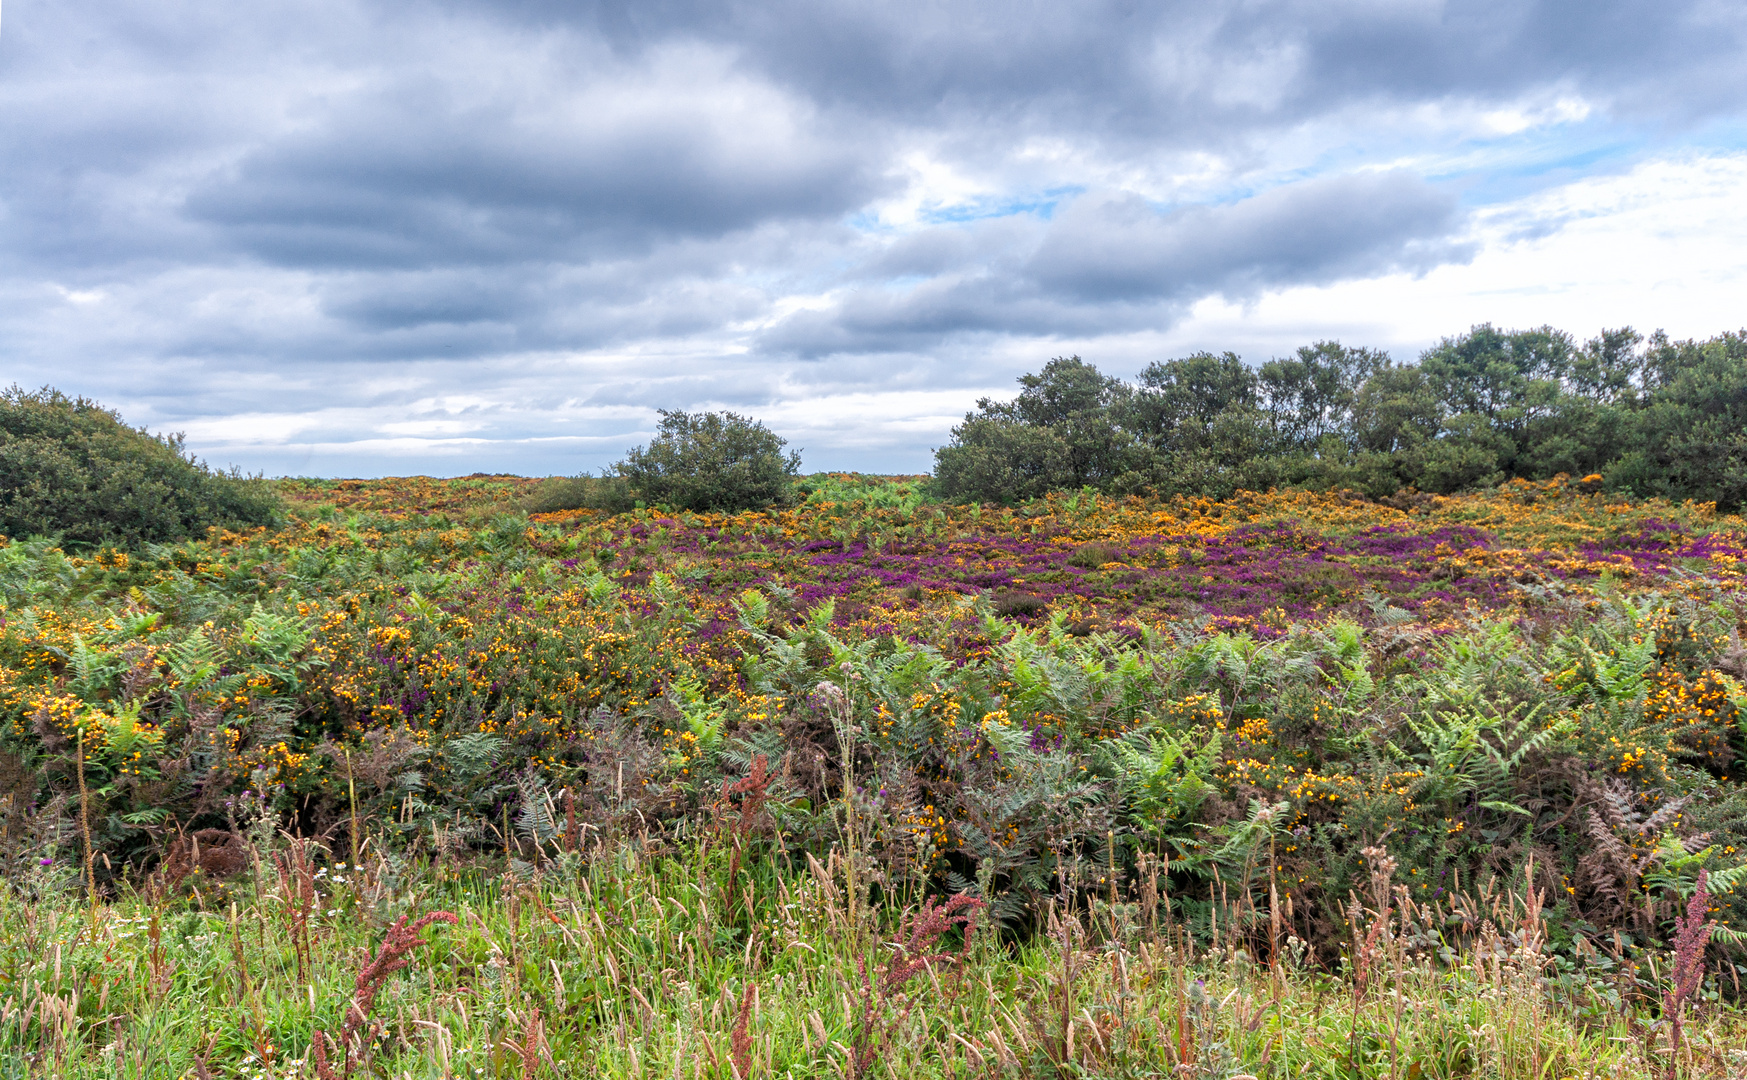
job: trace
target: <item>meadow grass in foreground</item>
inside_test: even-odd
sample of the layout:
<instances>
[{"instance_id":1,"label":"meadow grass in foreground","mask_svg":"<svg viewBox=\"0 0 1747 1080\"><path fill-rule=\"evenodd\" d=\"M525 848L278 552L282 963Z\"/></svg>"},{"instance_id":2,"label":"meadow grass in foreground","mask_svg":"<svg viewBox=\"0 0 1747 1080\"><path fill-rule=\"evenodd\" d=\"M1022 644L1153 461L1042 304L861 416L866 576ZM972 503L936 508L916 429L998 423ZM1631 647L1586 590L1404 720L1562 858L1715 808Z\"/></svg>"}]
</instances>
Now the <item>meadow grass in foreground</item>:
<instances>
[{"instance_id":1,"label":"meadow grass in foreground","mask_svg":"<svg viewBox=\"0 0 1747 1080\"><path fill-rule=\"evenodd\" d=\"M149 890L88 906L52 866L0 899L6 996L0 1008L0 1066L8 1077L561 1077L1060 1076L1508 1078L1740 1076L1747 1067L1747 1014L1717 1003L1714 982L1683 1003L1677 1053L1669 1003L1648 1001L1594 967L1576 978L1547 951L1539 894L1493 882L1467 913L1485 921L1475 945L1459 955L1441 949L1435 913L1392 884L1393 860L1375 850L1369 890L1356 900L1342 979L1319 967L1296 937L1280 941L1273 957L1252 954L1241 908L1225 908L1226 930L1199 941L1155 901L1156 881L1087 882L1080 905L1051 900L1043 923L1021 941L977 926L976 904L876 903L851 875L848 856L796 868L735 839L735 830L674 845L628 837L534 864L429 865L366 851L359 863L331 862L312 844L254 853L260 872L198 885L185 900ZM441 914L414 944L381 953L396 921ZM374 957L379 978L359 977Z\"/></svg>"}]
</instances>

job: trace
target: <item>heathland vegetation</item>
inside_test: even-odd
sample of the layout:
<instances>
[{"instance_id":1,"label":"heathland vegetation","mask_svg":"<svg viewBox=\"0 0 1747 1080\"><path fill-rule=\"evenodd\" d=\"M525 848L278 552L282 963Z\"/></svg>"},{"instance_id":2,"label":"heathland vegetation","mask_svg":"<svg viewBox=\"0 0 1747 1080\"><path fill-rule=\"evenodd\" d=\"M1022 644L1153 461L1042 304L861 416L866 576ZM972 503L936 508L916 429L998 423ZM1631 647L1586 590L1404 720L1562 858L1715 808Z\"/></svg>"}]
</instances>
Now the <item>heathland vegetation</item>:
<instances>
[{"instance_id":1,"label":"heathland vegetation","mask_svg":"<svg viewBox=\"0 0 1747 1080\"><path fill-rule=\"evenodd\" d=\"M607 479L277 480L271 521L230 520L172 541L13 534L0 553L0 1061L21 1076L1113 1076L1438 1077L1739 1076L1747 1019L1739 1008L1747 874L1747 522L1707 499L1669 499L1628 474L1538 477L1499 458L1463 492L1411 480L1195 495L1075 474L1073 489L1002 501L946 501L951 454L995 442L956 437L936 477L802 476L776 437L745 417L669 414L660 437ZM1022 447L1123 428L1080 410L1023 412L1091 369L1058 361L991 420ZM1143 395L1103 380L1107 420Z\"/></svg>"}]
</instances>

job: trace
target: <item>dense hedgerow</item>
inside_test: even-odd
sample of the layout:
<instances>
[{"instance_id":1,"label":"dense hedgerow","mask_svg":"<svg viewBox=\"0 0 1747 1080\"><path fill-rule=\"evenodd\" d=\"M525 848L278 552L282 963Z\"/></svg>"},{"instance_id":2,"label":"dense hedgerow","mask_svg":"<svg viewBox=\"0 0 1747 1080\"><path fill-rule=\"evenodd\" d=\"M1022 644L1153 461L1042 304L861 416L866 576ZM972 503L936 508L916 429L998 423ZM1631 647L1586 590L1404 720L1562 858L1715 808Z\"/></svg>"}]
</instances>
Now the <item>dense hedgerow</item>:
<instances>
[{"instance_id":1,"label":"dense hedgerow","mask_svg":"<svg viewBox=\"0 0 1747 1080\"><path fill-rule=\"evenodd\" d=\"M242 809L342 837L360 820L388 847L436 848L450 856L551 843L559 831L687 837L719 820L722 786L766 757L781 856L827 860L851 828L868 877L890 891L979 888L1007 929L1025 934L1068 881L1136 880L1157 864L1176 919L1210 933L1216 889L1252 929L1276 912L1307 943L1339 939L1349 890L1369 879L1367 848L1386 848L1414 899L1448 900L1533 871L1557 946L1619 938L1633 949L1661 939L1701 869L1711 871L1724 929L1744 925L1733 894L1747 844L1741 579L1747 524L1692 505L1623 506L1567 486L1518 484L1484 497L1429 500L1405 510L1334 496L1245 495L1226 503L1053 498L1021 511L818 502L785 512L670 516L664 511L480 519L307 507L294 528L78 561L42 542L0 547L0 844L15 870L76 853L81 760L100 875L151 868L182 829L232 829ZM333 493L380 504L366 484Z\"/></svg>"},{"instance_id":2,"label":"dense hedgerow","mask_svg":"<svg viewBox=\"0 0 1747 1080\"><path fill-rule=\"evenodd\" d=\"M215 471L186 455L180 436L158 436L127 426L116 413L84 398L70 398L50 388L27 392L15 386L0 393L0 534L23 537L49 535L77 545L134 545L177 540L204 533L207 528L271 525L281 513L278 497L261 481Z\"/></svg>"},{"instance_id":3,"label":"dense hedgerow","mask_svg":"<svg viewBox=\"0 0 1747 1080\"><path fill-rule=\"evenodd\" d=\"M1504 480L1599 475L1610 490L1634 495L1715 501L1726 510L1741 507L1747 493L1747 333L1726 333L1701 343L1614 329L1582 344L1552 327L1507 332L1483 325L1439 343L1412 364L1398 364L1382 353L1324 341L1251 369L1236 354L1202 354L1148 365L1133 384L1103 375L1078 357L1058 358L1020 380L1021 394L1009 403L982 399L936 455L936 484L945 497L1012 503L1050 491L1089 486L1103 492L1228 496L1236 490L1287 486L1353 488L1377 498L1408 489L1445 494L1495 485Z\"/></svg>"}]
</instances>

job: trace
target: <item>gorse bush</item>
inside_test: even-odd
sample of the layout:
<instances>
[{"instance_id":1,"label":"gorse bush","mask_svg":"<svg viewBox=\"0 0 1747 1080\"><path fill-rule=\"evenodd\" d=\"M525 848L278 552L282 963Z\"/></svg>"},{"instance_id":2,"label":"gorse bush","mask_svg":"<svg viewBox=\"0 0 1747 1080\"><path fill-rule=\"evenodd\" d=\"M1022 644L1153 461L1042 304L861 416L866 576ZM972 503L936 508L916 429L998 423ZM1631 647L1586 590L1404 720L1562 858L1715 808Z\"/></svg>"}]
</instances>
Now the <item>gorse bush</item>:
<instances>
[{"instance_id":1,"label":"gorse bush","mask_svg":"<svg viewBox=\"0 0 1747 1080\"><path fill-rule=\"evenodd\" d=\"M936 483L945 497L1012 503L1050 491L1089 486L1104 493L1227 496L1284 485L1357 489L1377 498L1408 488L1444 494L1521 479L1600 474L1612 491L1742 506L1747 492L1747 333L1727 333L1701 343L1612 329L1583 344L1550 327L1508 332L1482 325L1427 350L1416 364L1398 364L1381 352L1321 342L1252 369L1234 354L1203 353L1148 365L1132 384L1103 375L1078 357L1058 358L1020 380L1021 394L1009 403L982 399L936 455Z\"/></svg>"},{"instance_id":2,"label":"gorse bush","mask_svg":"<svg viewBox=\"0 0 1747 1080\"><path fill-rule=\"evenodd\" d=\"M647 446L637 448L613 468L633 498L646 504L696 511L734 511L789 504L795 497L794 482L801 464L798 452L783 453L786 441L757 421L732 412L690 414L663 410L658 434Z\"/></svg>"},{"instance_id":3,"label":"gorse bush","mask_svg":"<svg viewBox=\"0 0 1747 1080\"><path fill-rule=\"evenodd\" d=\"M52 388L27 392L15 386L0 393L0 533L13 536L53 535L75 545L133 545L176 540L200 534L211 526L240 527L271 525L280 515L280 501L263 481L214 471L186 455L180 436L158 436L127 426L117 414L83 398L69 398Z\"/></svg>"}]
</instances>

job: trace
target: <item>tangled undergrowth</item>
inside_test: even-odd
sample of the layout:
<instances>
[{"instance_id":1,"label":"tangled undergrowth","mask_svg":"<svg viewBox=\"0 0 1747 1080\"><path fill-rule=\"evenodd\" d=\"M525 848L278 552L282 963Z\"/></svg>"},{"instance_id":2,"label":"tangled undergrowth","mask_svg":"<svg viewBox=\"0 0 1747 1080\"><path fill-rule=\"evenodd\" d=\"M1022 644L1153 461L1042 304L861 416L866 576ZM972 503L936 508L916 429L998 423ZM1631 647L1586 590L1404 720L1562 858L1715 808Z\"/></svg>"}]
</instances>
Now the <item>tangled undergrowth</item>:
<instances>
[{"instance_id":1,"label":"tangled undergrowth","mask_svg":"<svg viewBox=\"0 0 1747 1080\"><path fill-rule=\"evenodd\" d=\"M596 1046L598 1073L795 1074L877 1058L945 1071L1056 1070L1094 1051L1104 1075L1168 1067L1316 1075L1498 1075L1513 1038L1563 1040L1558 1076L1671 1059L1669 1014L1689 1010L1682 1068L1739 1068L1692 1048L1736 1021L1704 1003L1738 994L1747 703L1741 568L1747 523L1695 505L1614 505L1582 483L1516 484L1471 498L1245 494L1225 503L1116 501L1082 492L1012 509L938 506L908 480L826 479L795 510L735 516L500 512L526 483L481 479L284 484L297 518L289 528L74 556L40 539L0 547L0 836L17 958L5 980L18 1048L66 1028L68 1060L147 1044L104 994L148 993L167 975L144 953L44 977L45 942L115 957L123 918L201 928L238 905L215 993L300 1059L323 1027L330 1069L364 1068L363 1029L337 1005L363 965L352 953L402 916L444 907L463 921L431 929L408 977L452 978L447 941L495 926L502 955L547 956L572 986L558 942L594 925L596 961L622 967L575 1008L509 994L478 1036L506 1069L551 1067L504 1047ZM942 893L975 899L972 943L894 987L868 966L867 942ZM1702 876L1708 883L1702 988L1668 1006L1668 959ZM384 1046L430 1063L458 1022L409 1011ZM689 932L670 944L597 890L604 873ZM512 902L554 914L545 947L494 924ZM318 863L373 877L368 904L311 883ZM774 945L774 926L814 902L838 912ZM1407 1033L1467 1048L1447 1060L1402 1055ZM268 1059L221 1035L210 1060ZM914 1007L924 974L931 994L973 1006ZM772 1003L795 1027L756 1034ZM184 1031L174 1053L207 1053Z\"/></svg>"}]
</instances>

